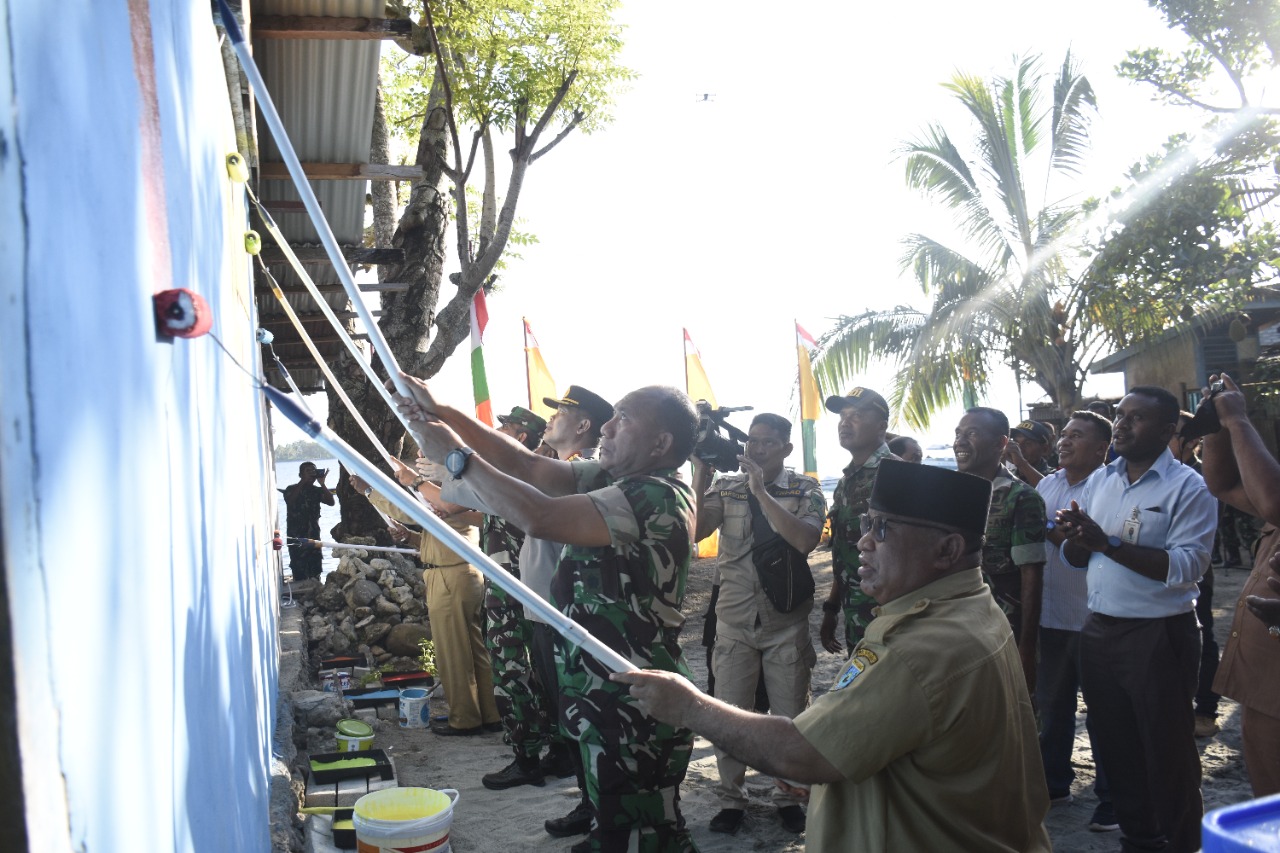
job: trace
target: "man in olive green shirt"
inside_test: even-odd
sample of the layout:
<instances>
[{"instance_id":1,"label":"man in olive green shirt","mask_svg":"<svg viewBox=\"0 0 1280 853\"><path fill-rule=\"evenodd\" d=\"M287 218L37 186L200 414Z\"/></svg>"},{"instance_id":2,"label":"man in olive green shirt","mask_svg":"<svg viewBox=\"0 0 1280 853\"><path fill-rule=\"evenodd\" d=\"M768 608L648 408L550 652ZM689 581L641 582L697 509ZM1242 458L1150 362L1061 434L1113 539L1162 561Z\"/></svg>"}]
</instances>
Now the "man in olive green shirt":
<instances>
[{"instance_id":1,"label":"man in olive green shirt","mask_svg":"<svg viewBox=\"0 0 1280 853\"><path fill-rule=\"evenodd\" d=\"M870 853L924 850L1047 851L1051 846L1042 822L1049 805L1033 715L1011 628L984 585L978 565L992 486L980 477L885 459L861 524L859 583L881 606L831 690L795 719L752 714L705 696L683 678L650 671L615 674L612 679L628 684L643 711L672 724L689 727L752 766L784 779L793 791L815 782L810 806L806 850Z\"/></svg>"}]
</instances>

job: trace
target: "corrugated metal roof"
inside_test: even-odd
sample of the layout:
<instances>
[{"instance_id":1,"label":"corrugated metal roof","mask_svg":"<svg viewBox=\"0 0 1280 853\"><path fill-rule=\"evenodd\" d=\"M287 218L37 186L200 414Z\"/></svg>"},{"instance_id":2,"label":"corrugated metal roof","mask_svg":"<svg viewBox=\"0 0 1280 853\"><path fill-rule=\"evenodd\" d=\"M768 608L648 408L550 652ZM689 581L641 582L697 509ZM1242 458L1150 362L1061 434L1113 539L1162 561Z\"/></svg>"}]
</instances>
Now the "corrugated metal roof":
<instances>
[{"instance_id":1,"label":"corrugated metal roof","mask_svg":"<svg viewBox=\"0 0 1280 853\"><path fill-rule=\"evenodd\" d=\"M381 42L376 40L253 39L254 56L295 150L303 162L342 163L368 163ZM336 238L342 246L363 246L367 182L345 180L310 182ZM287 15L384 18L382 0L253 0L251 21L266 16ZM305 211L278 210L272 202L297 202L300 197L289 181L263 181L258 194L291 244L319 245L318 235ZM290 325L278 323L284 315L275 298L268 292L258 296L259 314L264 326L276 334L276 352L285 360L310 358ZM281 162L278 145L262 120L258 120L260 158L263 163ZM324 381L319 369L290 365L291 374L304 390L319 387ZM339 283L337 275L328 261L304 264L311 277L319 285ZM271 265L271 271L285 290L301 285L291 268L281 263ZM308 295L287 295L292 308L299 314L315 314L319 309ZM311 337L332 338L334 334L326 320L305 323ZM331 362L343 348L341 343L317 343L318 350ZM324 295L335 312L350 308L344 293ZM276 371L268 368L268 376L276 383Z\"/></svg>"}]
</instances>

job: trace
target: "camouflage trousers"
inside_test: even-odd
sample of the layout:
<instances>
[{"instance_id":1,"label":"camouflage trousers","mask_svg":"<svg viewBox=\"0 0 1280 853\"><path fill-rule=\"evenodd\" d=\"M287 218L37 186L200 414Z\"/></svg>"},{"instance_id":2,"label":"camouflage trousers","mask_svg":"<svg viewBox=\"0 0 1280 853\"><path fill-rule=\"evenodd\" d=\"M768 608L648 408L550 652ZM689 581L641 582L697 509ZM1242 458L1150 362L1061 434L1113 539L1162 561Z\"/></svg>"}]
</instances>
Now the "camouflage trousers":
<instances>
[{"instance_id":1,"label":"camouflage trousers","mask_svg":"<svg viewBox=\"0 0 1280 853\"><path fill-rule=\"evenodd\" d=\"M588 728L578 740L584 764L588 798L595 810L596 820L590 835L590 850L605 853L685 853L698 850L687 830L679 806L679 790L691 757L693 737L690 731L675 728L640 715L633 707L628 714L619 706L612 721L613 729Z\"/></svg>"},{"instance_id":2,"label":"camouflage trousers","mask_svg":"<svg viewBox=\"0 0 1280 853\"><path fill-rule=\"evenodd\" d=\"M607 680L608 672L597 662L577 649L567 649L565 643L557 641L557 668L564 697L561 709L561 728L579 744L585 770L586 792L596 813L588 849L602 853L688 853L697 851L679 808L679 792L692 754L693 732L676 728L640 713L626 687ZM674 668L687 678L689 674L676 646Z\"/></svg>"},{"instance_id":3,"label":"camouflage trousers","mask_svg":"<svg viewBox=\"0 0 1280 853\"><path fill-rule=\"evenodd\" d=\"M857 573L856 568L851 572L846 572L843 579L843 594L842 607L845 626L846 656L850 654L863 637L867 626L876 617L872 610L878 606L876 601L861 590Z\"/></svg>"},{"instance_id":4,"label":"camouflage trousers","mask_svg":"<svg viewBox=\"0 0 1280 853\"><path fill-rule=\"evenodd\" d=\"M542 692L530 660L529 650L532 638L532 626L525 617L522 605L501 588L486 579L484 601L485 627L485 644L491 658L495 701L502 721L505 742L512 747L517 757L537 757L550 738L548 715L541 696Z\"/></svg>"},{"instance_id":5,"label":"camouflage trousers","mask_svg":"<svg viewBox=\"0 0 1280 853\"><path fill-rule=\"evenodd\" d=\"M1021 637L1022 623L1022 578L1020 570L996 575L989 575L984 572L983 577L1000 609L1009 621L1015 639Z\"/></svg>"}]
</instances>

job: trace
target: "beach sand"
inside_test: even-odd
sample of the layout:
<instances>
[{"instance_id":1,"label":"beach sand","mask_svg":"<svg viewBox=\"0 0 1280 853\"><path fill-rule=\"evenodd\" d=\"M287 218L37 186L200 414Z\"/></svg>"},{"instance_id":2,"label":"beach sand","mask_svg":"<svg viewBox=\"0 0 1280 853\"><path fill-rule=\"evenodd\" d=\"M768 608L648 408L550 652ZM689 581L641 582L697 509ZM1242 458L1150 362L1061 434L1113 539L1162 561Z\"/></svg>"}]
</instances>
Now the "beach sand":
<instances>
[{"instance_id":1,"label":"beach sand","mask_svg":"<svg viewBox=\"0 0 1280 853\"><path fill-rule=\"evenodd\" d=\"M458 789L460 795L452 830L453 849L463 853L567 850L583 836L560 840L546 835L542 821L566 814L579 800L575 781L548 779L543 787L525 786L494 792L481 786L481 776L506 766L513 756L498 734L451 738L437 736L423 729L400 729L393 723L379 723L375 743L395 757L400 785ZM780 829L770 797L773 786L769 778L751 772L747 782L752 801L747 819L737 836L710 833L708 823L720 808L712 790L717 778L714 753L710 743L699 737L681 795L681 807L697 845L703 851L803 851L803 839ZM1056 851L1113 851L1119 848L1119 832L1095 833L1086 828L1096 802L1091 789L1094 771L1082 714L1077 721L1075 802L1053 806L1045 820ZM1219 713L1220 734L1199 742L1204 772L1203 791L1206 810L1251 799L1241 757L1239 712L1236 704L1224 698ZM701 641L703 614L709 596L714 560L699 560L692 566L684 612L689 615L681 637L696 684L706 687L705 656ZM1215 631L1221 647L1230 628L1230 617L1249 569L1215 569ZM827 690L843 665L845 656L823 652L817 638L821 611L815 608L810 621L818 662L812 678L815 696ZM830 586L831 551L819 550L811 558L820 598ZM442 713L445 706L437 699L433 712Z\"/></svg>"}]
</instances>

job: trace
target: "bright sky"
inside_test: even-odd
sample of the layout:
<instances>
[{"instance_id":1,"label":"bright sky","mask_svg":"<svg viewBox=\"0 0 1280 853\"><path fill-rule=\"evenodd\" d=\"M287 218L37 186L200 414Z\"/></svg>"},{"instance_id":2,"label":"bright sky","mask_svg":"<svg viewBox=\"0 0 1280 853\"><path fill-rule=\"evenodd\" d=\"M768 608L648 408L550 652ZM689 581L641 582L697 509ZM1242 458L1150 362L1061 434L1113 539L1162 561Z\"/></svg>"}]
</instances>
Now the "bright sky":
<instances>
[{"instance_id":1,"label":"bright sky","mask_svg":"<svg viewBox=\"0 0 1280 853\"><path fill-rule=\"evenodd\" d=\"M923 1L897 4L713 2L629 0L619 14L628 28L623 62L640 74L615 107L616 122L592 136L573 135L530 169L518 207L525 227L541 240L510 266L490 301L485 356L495 412L527 402L520 317L528 318L558 385L581 384L613 400L644 384L685 384L681 327L689 329L721 405L750 405L796 419L794 320L817 337L833 326L835 316L900 304L927 305L917 286L899 271L900 239L911 231L938 232L945 222L906 187L896 148L937 120L962 137L964 114L940 84L960 70L985 76L1011 73L1013 56L1039 52L1050 75L1070 48L1079 57L1100 103L1088 171L1073 189L1079 197L1103 194L1123 183L1123 172L1178 130L1198 131L1203 115L1154 103L1149 90L1119 79L1114 70L1127 48L1182 45L1143 0L1083 0L1068 6L1036 0ZM437 389L460 404L470 402L470 377L465 343L436 380ZM848 459L835 440L835 419L819 420L819 472L835 475ZM1020 420L1018 390L1011 379L987 401ZM959 409L937 415L925 440L949 442ZM857 382L887 392L891 370L881 365ZM1087 389L1113 396L1123 390L1114 376ZM1025 388L1023 406L1041 397L1039 389ZM1060 181L1055 199L1073 190ZM322 394L307 399L322 410ZM732 418L745 429L749 414Z\"/></svg>"}]
</instances>

